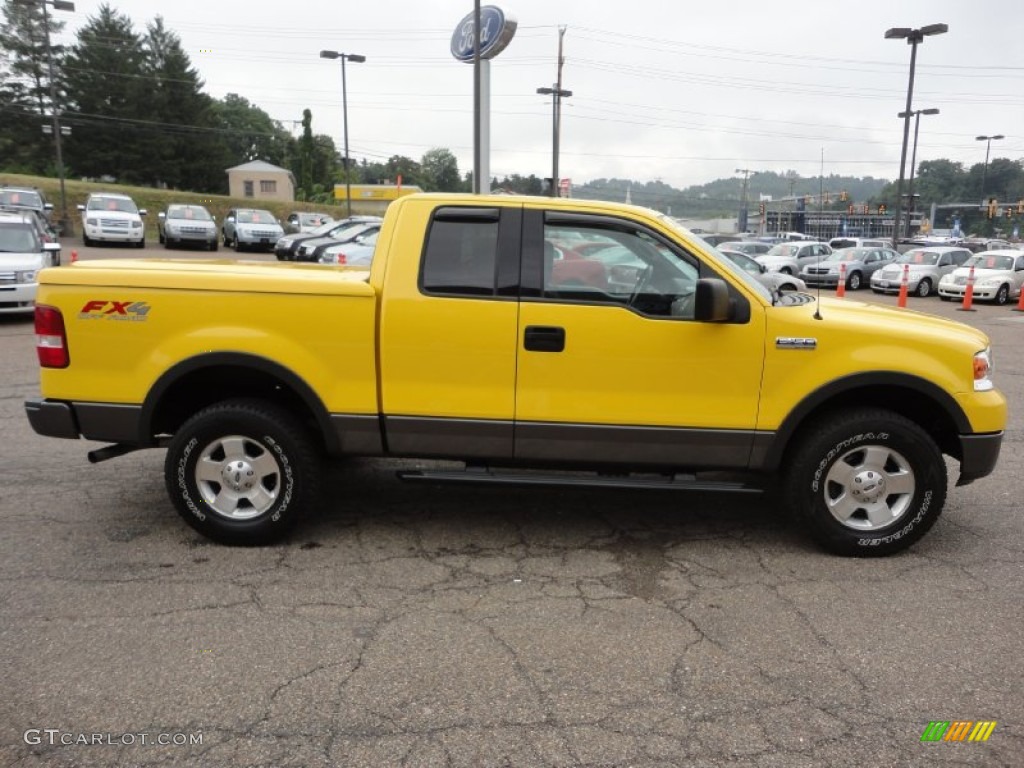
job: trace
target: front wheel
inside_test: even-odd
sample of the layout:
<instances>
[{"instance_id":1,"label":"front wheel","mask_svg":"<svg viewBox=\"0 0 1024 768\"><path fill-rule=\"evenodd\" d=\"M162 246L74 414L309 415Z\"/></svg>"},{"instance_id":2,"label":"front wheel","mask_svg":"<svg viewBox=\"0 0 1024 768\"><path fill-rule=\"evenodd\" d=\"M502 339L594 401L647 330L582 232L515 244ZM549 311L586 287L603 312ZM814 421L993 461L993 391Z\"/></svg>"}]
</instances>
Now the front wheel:
<instances>
[{"instance_id":1,"label":"front wheel","mask_svg":"<svg viewBox=\"0 0 1024 768\"><path fill-rule=\"evenodd\" d=\"M927 278L922 278L917 286L916 295L921 298L928 297L931 293L932 288L931 281Z\"/></svg>"},{"instance_id":2,"label":"front wheel","mask_svg":"<svg viewBox=\"0 0 1024 768\"><path fill-rule=\"evenodd\" d=\"M212 540L229 545L266 545L280 540L317 501L321 459L308 434L288 412L272 404L258 400L241 399L220 402L196 414L178 429L169 446L165 462L165 484L176 509L189 525Z\"/></svg>"},{"instance_id":3,"label":"front wheel","mask_svg":"<svg viewBox=\"0 0 1024 768\"><path fill-rule=\"evenodd\" d=\"M785 476L785 502L817 542L828 551L847 556L886 556L908 548L928 531L940 515L946 498L947 476L944 460L934 440L915 423L889 410L862 408L836 413L813 424L800 437Z\"/></svg>"},{"instance_id":4,"label":"front wheel","mask_svg":"<svg viewBox=\"0 0 1024 768\"><path fill-rule=\"evenodd\" d=\"M860 272L852 272L847 278L847 289L852 290L859 290L862 283L862 278Z\"/></svg>"},{"instance_id":5,"label":"front wheel","mask_svg":"<svg viewBox=\"0 0 1024 768\"><path fill-rule=\"evenodd\" d=\"M1009 300L1009 286L1006 284L1001 285L996 294L994 299L994 303L1001 306L1006 305Z\"/></svg>"}]
</instances>

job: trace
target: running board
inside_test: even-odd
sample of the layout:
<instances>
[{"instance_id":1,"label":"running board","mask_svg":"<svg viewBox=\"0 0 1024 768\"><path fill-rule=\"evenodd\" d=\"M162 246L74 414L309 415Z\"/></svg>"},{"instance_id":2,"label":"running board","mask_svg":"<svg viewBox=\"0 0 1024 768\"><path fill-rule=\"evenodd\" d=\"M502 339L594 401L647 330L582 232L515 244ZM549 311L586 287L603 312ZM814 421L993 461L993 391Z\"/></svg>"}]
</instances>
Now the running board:
<instances>
[{"instance_id":1,"label":"running board","mask_svg":"<svg viewBox=\"0 0 1024 768\"><path fill-rule=\"evenodd\" d=\"M700 491L763 494L763 488L736 481L697 479L696 475L686 474L652 476L562 474L546 473L505 472L486 469L471 468L463 470L403 470L396 473L400 479L411 482L432 482L540 486L593 487L631 489Z\"/></svg>"}]
</instances>

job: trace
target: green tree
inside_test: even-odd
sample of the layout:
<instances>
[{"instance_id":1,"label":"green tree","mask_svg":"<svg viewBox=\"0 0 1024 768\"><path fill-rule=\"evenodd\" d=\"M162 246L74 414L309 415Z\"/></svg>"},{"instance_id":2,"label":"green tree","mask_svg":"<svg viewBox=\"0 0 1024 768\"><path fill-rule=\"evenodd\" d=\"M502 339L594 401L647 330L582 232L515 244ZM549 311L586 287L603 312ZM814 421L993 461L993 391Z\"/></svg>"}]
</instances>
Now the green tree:
<instances>
[{"instance_id":1,"label":"green tree","mask_svg":"<svg viewBox=\"0 0 1024 768\"><path fill-rule=\"evenodd\" d=\"M423 188L422 170L420 164L414 160L405 156L393 155L387 162L384 167L387 179L392 183L397 183L399 175L401 176L403 185L417 185Z\"/></svg>"},{"instance_id":2,"label":"green tree","mask_svg":"<svg viewBox=\"0 0 1024 768\"><path fill-rule=\"evenodd\" d=\"M131 20L104 3L97 16L89 18L85 26L79 30L77 43L71 48L64 65L64 75L74 130L66 143L66 163L77 174L94 177L109 175L130 183L148 182L146 170L150 160L142 139L148 129L146 99L149 84L145 49L142 38L134 31Z\"/></svg>"},{"instance_id":3,"label":"green tree","mask_svg":"<svg viewBox=\"0 0 1024 768\"><path fill-rule=\"evenodd\" d=\"M440 148L435 148L428 151L422 156L420 165L422 186L425 191L458 192L463 188L458 168L457 159L448 149Z\"/></svg>"},{"instance_id":4,"label":"green tree","mask_svg":"<svg viewBox=\"0 0 1024 768\"><path fill-rule=\"evenodd\" d=\"M295 154L295 142L285 128L265 112L238 94L230 93L214 104L218 125L222 131L222 140L225 152L225 163L224 168L254 160L259 159L284 167L291 168L291 160Z\"/></svg>"},{"instance_id":5,"label":"green tree","mask_svg":"<svg viewBox=\"0 0 1024 768\"><path fill-rule=\"evenodd\" d=\"M52 13L44 17L43 3L27 3L16 0L5 0L0 25L0 167L28 173L48 173L53 170L54 156L52 135L43 134L42 127L52 111L49 69L51 54L55 73L59 72L64 53L63 47L54 41L65 23ZM58 104L64 103L59 81L56 85ZM51 48L47 50L47 17Z\"/></svg>"},{"instance_id":6,"label":"green tree","mask_svg":"<svg viewBox=\"0 0 1024 768\"><path fill-rule=\"evenodd\" d=\"M162 18L158 17L148 27L144 42L148 87L145 108L149 124L141 143L149 160L146 167L150 182L180 188L211 192L217 190L224 175L224 168L218 168L219 153L217 147L218 132L212 99L202 91L204 83L185 52L177 35L164 27Z\"/></svg>"},{"instance_id":7,"label":"green tree","mask_svg":"<svg viewBox=\"0 0 1024 768\"><path fill-rule=\"evenodd\" d=\"M306 108L303 112L302 126L303 130L302 137L299 142L299 150L298 157L300 166L298 175L300 187L307 193L311 192L313 184L313 156L315 147L311 124L312 120L312 114L310 109Z\"/></svg>"}]
</instances>

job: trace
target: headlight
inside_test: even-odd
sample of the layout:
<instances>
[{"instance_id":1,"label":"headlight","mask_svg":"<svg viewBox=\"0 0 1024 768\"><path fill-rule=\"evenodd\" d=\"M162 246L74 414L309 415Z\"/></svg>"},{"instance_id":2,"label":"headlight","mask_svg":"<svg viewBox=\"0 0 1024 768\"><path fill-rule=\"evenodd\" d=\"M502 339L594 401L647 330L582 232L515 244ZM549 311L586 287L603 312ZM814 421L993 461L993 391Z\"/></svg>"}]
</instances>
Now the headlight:
<instances>
[{"instance_id":1,"label":"headlight","mask_svg":"<svg viewBox=\"0 0 1024 768\"><path fill-rule=\"evenodd\" d=\"M940 278L940 284L952 284L955 279L952 273L947 273Z\"/></svg>"},{"instance_id":2,"label":"headlight","mask_svg":"<svg viewBox=\"0 0 1024 768\"><path fill-rule=\"evenodd\" d=\"M974 355L973 364L974 391L988 391L994 388L994 384L991 378L993 367L991 348L987 348Z\"/></svg>"},{"instance_id":3,"label":"headlight","mask_svg":"<svg viewBox=\"0 0 1024 768\"><path fill-rule=\"evenodd\" d=\"M141 220L133 220L130 225L132 229L137 229L142 227L142 223Z\"/></svg>"},{"instance_id":4,"label":"headlight","mask_svg":"<svg viewBox=\"0 0 1024 768\"><path fill-rule=\"evenodd\" d=\"M171 234L178 234L178 227L176 224L172 224L168 223L165 227L165 232Z\"/></svg>"},{"instance_id":5,"label":"headlight","mask_svg":"<svg viewBox=\"0 0 1024 768\"><path fill-rule=\"evenodd\" d=\"M87 225L92 226L96 226L98 222L98 219L94 218L87 218L86 221Z\"/></svg>"},{"instance_id":6,"label":"headlight","mask_svg":"<svg viewBox=\"0 0 1024 768\"><path fill-rule=\"evenodd\" d=\"M28 270L24 271L15 271L15 283L29 283L36 282L38 272L35 270Z\"/></svg>"},{"instance_id":7,"label":"headlight","mask_svg":"<svg viewBox=\"0 0 1024 768\"><path fill-rule=\"evenodd\" d=\"M993 277L986 277L975 282L978 287L984 286L985 287L995 287L1001 284L1002 281L1001 278Z\"/></svg>"}]
</instances>

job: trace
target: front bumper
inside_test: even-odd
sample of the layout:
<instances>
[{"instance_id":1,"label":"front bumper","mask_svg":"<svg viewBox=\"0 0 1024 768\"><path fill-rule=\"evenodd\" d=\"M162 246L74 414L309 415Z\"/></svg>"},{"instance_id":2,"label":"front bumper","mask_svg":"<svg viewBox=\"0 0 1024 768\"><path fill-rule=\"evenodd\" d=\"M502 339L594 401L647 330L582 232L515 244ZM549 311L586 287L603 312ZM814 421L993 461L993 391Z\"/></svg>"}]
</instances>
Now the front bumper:
<instances>
[{"instance_id":1,"label":"front bumper","mask_svg":"<svg viewBox=\"0 0 1024 768\"><path fill-rule=\"evenodd\" d=\"M961 435L960 440L961 448L960 475L956 486L967 485L975 480L986 476L994 470L999 457L1003 432L998 433Z\"/></svg>"},{"instance_id":2,"label":"front bumper","mask_svg":"<svg viewBox=\"0 0 1024 768\"><path fill-rule=\"evenodd\" d=\"M21 284L0 286L0 314L33 312L38 286L37 282L28 284Z\"/></svg>"},{"instance_id":3,"label":"front bumper","mask_svg":"<svg viewBox=\"0 0 1024 768\"><path fill-rule=\"evenodd\" d=\"M83 230L84 234L92 240L99 241L124 242L138 242L144 239L144 228L114 228L104 227L100 225L84 225Z\"/></svg>"},{"instance_id":4,"label":"front bumper","mask_svg":"<svg viewBox=\"0 0 1024 768\"><path fill-rule=\"evenodd\" d=\"M940 283L938 290L939 295L952 298L963 298L966 292L967 285L953 285ZM994 300L997 293L999 286L986 287L975 284L973 292L973 299L986 300Z\"/></svg>"},{"instance_id":5,"label":"front bumper","mask_svg":"<svg viewBox=\"0 0 1024 768\"><path fill-rule=\"evenodd\" d=\"M802 273L799 276L805 283L809 287L835 287L839 284L839 279L838 275L809 275Z\"/></svg>"},{"instance_id":6,"label":"front bumper","mask_svg":"<svg viewBox=\"0 0 1024 768\"><path fill-rule=\"evenodd\" d=\"M899 293L902 280L902 276L894 278L880 278L873 276L870 282L871 289L878 292L887 293ZM920 282L921 277L912 275L908 277L907 286L908 292L912 293L916 291Z\"/></svg>"}]
</instances>

